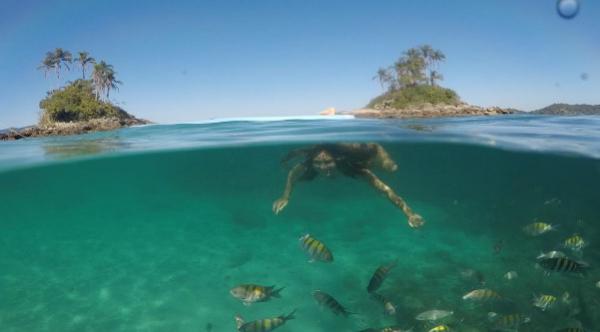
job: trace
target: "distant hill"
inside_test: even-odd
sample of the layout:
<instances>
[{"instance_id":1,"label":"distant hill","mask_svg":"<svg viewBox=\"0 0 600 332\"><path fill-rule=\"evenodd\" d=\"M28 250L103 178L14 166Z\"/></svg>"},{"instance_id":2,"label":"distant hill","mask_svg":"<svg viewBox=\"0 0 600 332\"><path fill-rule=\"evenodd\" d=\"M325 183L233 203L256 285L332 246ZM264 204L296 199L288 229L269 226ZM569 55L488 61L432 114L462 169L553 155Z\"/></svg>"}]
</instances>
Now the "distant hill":
<instances>
[{"instance_id":1,"label":"distant hill","mask_svg":"<svg viewBox=\"0 0 600 332\"><path fill-rule=\"evenodd\" d=\"M595 105L579 104L575 105L567 104L552 104L552 105L545 107L541 109L530 112L530 114L555 115L600 115L600 105Z\"/></svg>"}]
</instances>

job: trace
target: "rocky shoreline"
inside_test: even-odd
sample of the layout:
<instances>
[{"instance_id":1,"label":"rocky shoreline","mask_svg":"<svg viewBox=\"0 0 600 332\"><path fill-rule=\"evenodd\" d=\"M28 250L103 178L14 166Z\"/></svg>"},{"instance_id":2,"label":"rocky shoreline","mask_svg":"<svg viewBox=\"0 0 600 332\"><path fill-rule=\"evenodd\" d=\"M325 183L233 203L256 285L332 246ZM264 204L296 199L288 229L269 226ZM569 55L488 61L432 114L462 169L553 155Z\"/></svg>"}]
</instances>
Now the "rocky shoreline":
<instances>
[{"instance_id":1,"label":"rocky shoreline","mask_svg":"<svg viewBox=\"0 0 600 332\"><path fill-rule=\"evenodd\" d=\"M132 116L125 118L111 118L95 119L87 121L75 122L56 122L48 125L40 126L33 126L20 129L10 129L4 133L0 133L0 141L16 140L24 138L34 137L55 136L75 135L99 131L107 131L137 125L150 124L150 121L136 118Z\"/></svg>"},{"instance_id":2,"label":"rocky shoreline","mask_svg":"<svg viewBox=\"0 0 600 332\"><path fill-rule=\"evenodd\" d=\"M390 108L372 109L366 108L349 112L357 118L421 118L446 117L473 116L489 116L515 114L515 110L504 109L497 107L492 107L486 108L462 103L454 105L439 105L425 104L404 109L394 109Z\"/></svg>"}]
</instances>

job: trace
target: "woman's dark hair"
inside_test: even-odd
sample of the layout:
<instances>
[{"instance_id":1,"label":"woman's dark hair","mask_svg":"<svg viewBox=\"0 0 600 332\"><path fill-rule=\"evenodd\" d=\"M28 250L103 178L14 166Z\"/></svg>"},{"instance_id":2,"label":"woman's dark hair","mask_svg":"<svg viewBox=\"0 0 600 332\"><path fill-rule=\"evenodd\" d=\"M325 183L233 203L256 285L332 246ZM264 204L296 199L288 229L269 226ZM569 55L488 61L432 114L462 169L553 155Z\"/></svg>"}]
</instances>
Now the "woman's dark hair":
<instances>
[{"instance_id":1,"label":"woman's dark hair","mask_svg":"<svg viewBox=\"0 0 600 332\"><path fill-rule=\"evenodd\" d=\"M313 168L313 159L324 150L331 155L335 161L338 170L344 174L351 177L355 177L359 175L361 170L368 167L369 160L373 158L377 153L376 149L371 145L364 143L359 144L357 148L342 144L327 143L314 145L310 147L297 149L290 151L282 160L282 164L287 165L287 163L298 157L303 156L301 162L304 166L306 170L304 174L300 177L300 180L313 180L319 173Z\"/></svg>"}]
</instances>

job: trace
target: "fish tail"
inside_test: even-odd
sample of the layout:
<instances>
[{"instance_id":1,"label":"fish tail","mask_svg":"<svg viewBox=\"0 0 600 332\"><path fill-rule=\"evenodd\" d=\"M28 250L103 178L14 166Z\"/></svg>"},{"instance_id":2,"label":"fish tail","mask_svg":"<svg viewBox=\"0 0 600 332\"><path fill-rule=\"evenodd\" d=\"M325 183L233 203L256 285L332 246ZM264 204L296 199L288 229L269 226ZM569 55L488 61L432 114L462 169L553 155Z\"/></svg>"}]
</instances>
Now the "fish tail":
<instances>
[{"instance_id":1,"label":"fish tail","mask_svg":"<svg viewBox=\"0 0 600 332\"><path fill-rule=\"evenodd\" d=\"M551 231L555 231L561 226L558 224L551 224L549 230Z\"/></svg>"},{"instance_id":2,"label":"fish tail","mask_svg":"<svg viewBox=\"0 0 600 332\"><path fill-rule=\"evenodd\" d=\"M297 310L298 309L295 309L287 315L281 317L285 321L293 319L295 319L295 314Z\"/></svg>"},{"instance_id":3,"label":"fish tail","mask_svg":"<svg viewBox=\"0 0 600 332\"><path fill-rule=\"evenodd\" d=\"M270 295L277 298L281 298L281 295L279 293L286 287L282 287L278 289L275 289L275 286L272 286L271 289Z\"/></svg>"}]
</instances>

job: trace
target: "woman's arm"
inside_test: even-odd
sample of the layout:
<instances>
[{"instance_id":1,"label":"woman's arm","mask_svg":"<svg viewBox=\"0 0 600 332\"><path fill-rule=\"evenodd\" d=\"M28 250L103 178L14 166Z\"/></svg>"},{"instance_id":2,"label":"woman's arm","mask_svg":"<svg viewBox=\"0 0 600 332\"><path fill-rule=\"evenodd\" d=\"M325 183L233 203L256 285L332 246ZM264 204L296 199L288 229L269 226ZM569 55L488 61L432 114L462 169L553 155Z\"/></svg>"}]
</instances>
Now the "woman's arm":
<instances>
[{"instance_id":1,"label":"woman's arm","mask_svg":"<svg viewBox=\"0 0 600 332\"><path fill-rule=\"evenodd\" d=\"M272 209L275 214L279 214L287 205L289 201L294 185L306 170L305 166L301 164L297 164L297 165L293 167L288 174L286 184L282 196L273 203Z\"/></svg>"}]
</instances>

